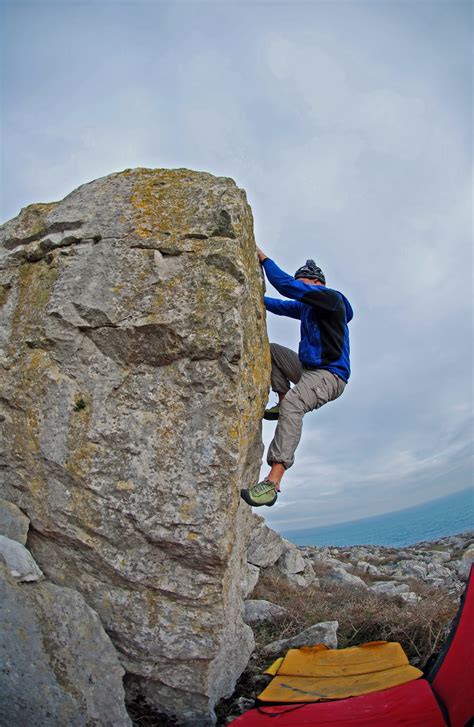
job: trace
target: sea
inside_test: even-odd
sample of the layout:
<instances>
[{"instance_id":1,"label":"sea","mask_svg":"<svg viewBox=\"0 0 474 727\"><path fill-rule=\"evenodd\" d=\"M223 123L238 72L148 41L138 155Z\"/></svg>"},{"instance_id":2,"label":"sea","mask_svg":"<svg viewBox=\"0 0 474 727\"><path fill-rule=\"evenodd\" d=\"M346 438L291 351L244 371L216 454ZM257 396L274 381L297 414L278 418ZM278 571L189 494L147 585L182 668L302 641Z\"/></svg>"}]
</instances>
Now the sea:
<instances>
[{"instance_id":1,"label":"sea","mask_svg":"<svg viewBox=\"0 0 474 727\"><path fill-rule=\"evenodd\" d=\"M280 531L281 535L297 545L331 546L376 545L395 547L405 547L421 541L436 540L446 536L459 534L474 529L474 490L470 488L412 507L367 518L320 527L296 530Z\"/></svg>"}]
</instances>

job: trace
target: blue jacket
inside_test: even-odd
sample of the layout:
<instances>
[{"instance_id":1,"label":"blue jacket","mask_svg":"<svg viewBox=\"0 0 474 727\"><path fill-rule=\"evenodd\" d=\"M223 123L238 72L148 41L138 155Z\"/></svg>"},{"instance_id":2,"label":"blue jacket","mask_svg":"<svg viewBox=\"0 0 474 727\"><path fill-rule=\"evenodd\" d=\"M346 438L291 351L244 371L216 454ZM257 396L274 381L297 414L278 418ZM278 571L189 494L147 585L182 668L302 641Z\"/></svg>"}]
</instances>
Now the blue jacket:
<instances>
[{"instance_id":1,"label":"blue jacket","mask_svg":"<svg viewBox=\"0 0 474 727\"><path fill-rule=\"evenodd\" d=\"M353 310L347 298L340 292L321 285L311 285L294 278L280 269L273 260L266 258L263 262L263 267L269 281L280 294L293 300L284 301L265 296L264 301L267 310L278 315L287 316L301 320L301 338L299 346L299 359L305 368L320 368L329 370L347 382L350 376L350 353L348 323L353 317Z\"/></svg>"}]
</instances>

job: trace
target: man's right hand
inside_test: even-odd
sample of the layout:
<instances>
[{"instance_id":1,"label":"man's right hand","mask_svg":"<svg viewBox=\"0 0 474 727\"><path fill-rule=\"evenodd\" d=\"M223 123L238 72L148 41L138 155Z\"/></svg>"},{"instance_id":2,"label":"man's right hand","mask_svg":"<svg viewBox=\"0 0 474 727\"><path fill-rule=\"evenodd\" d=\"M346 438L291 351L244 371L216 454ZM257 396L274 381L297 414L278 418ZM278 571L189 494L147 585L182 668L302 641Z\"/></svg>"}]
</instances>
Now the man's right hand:
<instances>
[{"instance_id":1,"label":"man's right hand","mask_svg":"<svg viewBox=\"0 0 474 727\"><path fill-rule=\"evenodd\" d=\"M261 263L266 259L267 259L268 256L257 246L257 253L260 264Z\"/></svg>"}]
</instances>

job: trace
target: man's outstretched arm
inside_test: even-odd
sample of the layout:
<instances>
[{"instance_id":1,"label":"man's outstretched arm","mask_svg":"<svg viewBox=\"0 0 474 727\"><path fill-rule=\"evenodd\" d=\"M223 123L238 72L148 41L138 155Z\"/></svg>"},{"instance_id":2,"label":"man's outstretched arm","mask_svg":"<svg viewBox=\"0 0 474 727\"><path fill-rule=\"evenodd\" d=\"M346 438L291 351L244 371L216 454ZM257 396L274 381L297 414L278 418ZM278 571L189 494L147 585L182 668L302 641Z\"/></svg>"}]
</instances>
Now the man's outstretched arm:
<instances>
[{"instance_id":1,"label":"man's outstretched arm","mask_svg":"<svg viewBox=\"0 0 474 727\"><path fill-rule=\"evenodd\" d=\"M267 311L271 312L277 315L287 316L292 318L299 319L301 318L301 305L298 301L287 300L285 301L280 299L272 298L268 296L264 296L264 303Z\"/></svg>"}]
</instances>

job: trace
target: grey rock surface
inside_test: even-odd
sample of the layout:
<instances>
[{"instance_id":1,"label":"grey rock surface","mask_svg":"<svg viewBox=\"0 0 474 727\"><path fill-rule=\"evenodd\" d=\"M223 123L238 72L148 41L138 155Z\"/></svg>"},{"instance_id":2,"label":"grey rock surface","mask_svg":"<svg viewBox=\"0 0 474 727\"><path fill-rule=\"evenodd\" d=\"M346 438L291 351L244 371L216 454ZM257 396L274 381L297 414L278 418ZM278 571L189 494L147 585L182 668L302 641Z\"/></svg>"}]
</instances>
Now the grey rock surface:
<instances>
[{"instance_id":1,"label":"grey rock surface","mask_svg":"<svg viewBox=\"0 0 474 727\"><path fill-rule=\"evenodd\" d=\"M467 580L470 574L471 568L474 563L474 545L470 545L463 554L458 567L458 571L459 575L462 580Z\"/></svg>"},{"instance_id":2,"label":"grey rock surface","mask_svg":"<svg viewBox=\"0 0 474 727\"><path fill-rule=\"evenodd\" d=\"M265 568L274 565L287 548L287 543L281 536L266 525L263 518L254 513L252 520L252 527L250 540L247 551L247 556L248 562L254 565Z\"/></svg>"},{"instance_id":3,"label":"grey rock surface","mask_svg":"<svg viewBox=\"0 0 474 727\"><path fill-rule=\"evenodd\" d=\"M80 187L58 203L31 205L0 228L0 467L3 496L26 512L32 523L28 546L49 580L78 590L97 613L121 655L131 695L138 693L159 710L178 715L184 724L213 723L213 704L231 691L253 648L252 630L244 623L241 591L251 511L240 499L239 490L256 482L261 464L261 418L268 395L270 366L261 272L256 255L252 214L245 195L232 180L186 170L135 169L113 174Z\"/></svg>"},{"instance_id":4,"label":"grey rock surface","mask_svg":"<svg viewBox=\"0 0 474 727\"><path fill-rule=\"evenodd\" d=\"M260 569L256 566L249 563L248 562L244 572L242 584L242 597L245 599L251 594L258 582L260 574Z\"/></svg>"},{"instance_id":5,"label":"grey rock surface","mask_svg":"<svg viewBox=\"0 0 474 727\"><path fill-rule=\"evenodd\" d=\"M365 582L358 576L349 573L344 568L335 566L326 574L321 579L321 583L328 585L341 585L362 587L367 588Z\"/></svg>"},{"instance_id":6,"label":"grey rock surface","mask_svg":"<svg viewBox=\"0 0 474 727\"><path fill-rule=\"evenodd\" d=\"M284 616L288 614L288 609L263 599L249 599L244 602L245 607L244 612L244 621L248 624L252 624L273 619Z\"/></svg>"},{"instance_id":7,"label":"grey rock surface","mask_svg":"<svg viewBox=\"0 0 474 727\"><path fill-rule=\"evenodd\" d=\"M15 504L4 499L0 499L0 534L25 545L26 543L29 526L29 520Z\"/></svg>"},{"instance_id":8,"label":"grey rock surface","mask_svg":"<svg viewBox=\"0 0 474 727\"><path fill-rule=\"evenodd\" d=\"M0 556L4 561L12 577L19 582L30 582L42 580L43 574L29 551L19 542L0 535Z\"/></svg>"},{"instance_id":9,"label":"grey rock surface","mask_svg":"<svg viewBox=\"0 0 474 727\"><path fill-rule=\"evenodd\" d=\"M383 572L376 566L372 564L365 561L358 561L356 565L362 572L374 576L378 577L383 576Z\"/></svg>"},{"instance_id":10,"label":"grey rock surface","mask_svg":"<svg viewBox=\"0 0 474 727\"><path fill-rule=\"evenodd\" d=\"M401 560L395 567L391 569L391 576L396 579L413 578L423 580L427 577L428 569L427 564L413 559L408 560Z\"/></svg>"},{"instance_id":11,"label":"grey rock surface","mask_svg":"<svg viewBox=\"0 0 474 727\"><path fill-rule=\"evenodd\" d=\"M302 558L302 562L295 559L290 555L290 561L282 560L288 551L286 551L276 564L265 569L265 573L277 579L281 583L285 583L290 587L304 589L310 586L318 586L319 582L315 575L313 567L310 560ZM293 572L292 567L303 568L297 572ZM289 561L289 568L286 567Z\"/></svg>"},{"instance_id":12,"label":"grey rock surface","mask_svg":"<svg viewBox=\"0 0 474 727\"><path fill-rule=\"evenodd\" d=\"M373 585L369 586L369 589L377 593L381 593L390 596L398 596L405 593L408 593L410 589L409 588L408 584L402 583L395 581L385 581L381 582L375 582Z\"/></svg>"},{"instance_id":13,"label":"grey rock surface","mask_svg":"<svg viewBox=\"0 0 474 727\"><path fill-rule=\"evenodd\" d=\"M297 648L306 645L324 644L330 648L337 648L337 630L339 625L337 621L329 621L327 622L321 622L313 625L291 638L275 641L268 644L264 647L263 652L270 656L284 652L291 648Z\"/></svg>"},{"instance_id":14,"label":"grey rock surface","mask_svg":"<svg viewBox=\"0 0 474 727\"><path fill-rule=\"evenodd\" d=\"M451 551L444 551L432 550L429 555L426 556L427 559L432 562L441 564L449 562L451 559Z\"/></svg>"},{"instance_id":15,"label":"grey rock surface","mask_svg":"<svg viewBox=\"0 0 474 727\"><path fill-rule=\"evenodd\" d=\"M304 558L295 546L289 543L287 548L279 558L276 564L278 569L285 575L301 573L305 570L306 564Z\"/></svg>"},{"instance_id":16,"label":"grey rock surface","mask_svg":"<svg viewBox=\"0 0 474 727\"><path fill-rule=\"evenodd\" d=\"M131 723L125 707L125 696L122 680L124 671L119 662L117 655L96 614L77 592L48 583L17 585L0 564L0 663L0 724L7 726L50 727L128 727Z\"/></svg>"}]
</instances>

